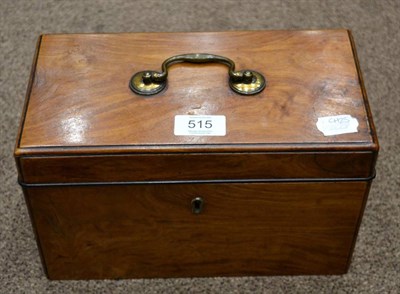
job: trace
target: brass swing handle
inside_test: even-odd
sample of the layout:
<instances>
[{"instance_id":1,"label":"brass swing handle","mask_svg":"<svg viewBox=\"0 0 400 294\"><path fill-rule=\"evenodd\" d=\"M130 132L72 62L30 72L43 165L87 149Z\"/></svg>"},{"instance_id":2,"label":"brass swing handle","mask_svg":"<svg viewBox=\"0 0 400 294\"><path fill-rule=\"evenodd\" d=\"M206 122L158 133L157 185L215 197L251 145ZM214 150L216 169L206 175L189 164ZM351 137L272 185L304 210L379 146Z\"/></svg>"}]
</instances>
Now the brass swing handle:
<instances>
[{"instance_id":1,"label":"brass swing handle","mask_svg":"<svg viewBox=\"0 0 400 294\"><path fill-rule=\"evenodd\" d=\"M201 54L195 53L197 54L184 54L171 57L165 60L162 64L162 72L158 72L150 70L138 72L132 76L129 85L132 91L140 95L153 95L159 93L166 87L168 74L168 68L172 65L176 63L188 62L189 63L221 63L227 65L229 68L229 84L231 89L237 93L245 95L252 95L260 92L266 87L266 81L262 74L251 70L247 70L235 71L235 63L229 58L217 55L205 53Z\"/></svg>"}]
</instances>

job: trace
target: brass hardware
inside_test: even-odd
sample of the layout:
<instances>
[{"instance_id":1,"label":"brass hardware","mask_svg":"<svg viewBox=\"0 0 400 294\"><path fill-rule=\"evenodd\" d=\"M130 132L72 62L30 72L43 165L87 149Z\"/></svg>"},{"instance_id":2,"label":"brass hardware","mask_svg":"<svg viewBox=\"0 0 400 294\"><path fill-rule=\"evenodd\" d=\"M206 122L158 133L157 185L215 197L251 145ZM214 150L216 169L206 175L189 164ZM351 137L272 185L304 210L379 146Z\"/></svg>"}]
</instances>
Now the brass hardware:
<instances>
[{"instance_id":1,"label":"brass hardware","mask_svg":"<svg viewBox=\"0 0 400 294\"><path fill-rule=\"evenodd\" d=\"M255 71L247 70L235 71L235 64L231 59L221 56L205 53L203 54L186 54L174 56L167 59L162 63L162 72L151 71L151 70L137 72L132 77L129 84L131 90L140 95L153 95L162 91L167 85L168 67L176 63L186 62L191 63L209 63L213 62L225 64L229 67L229 83L230 87L234 92L245 95L251 95L259 93L266 87L266 81L263 75Z\"/></svg>"},{"instance_id":2,"label":"brass hardware","mask_svg":"<svg viewBox=\"0 0 400 294\"><path fill-rule=\"evenodd\" d=\"M200 214L202 212L204 204L204 201L202 197L195 197L191 202L192 208L192 212L195 214Z\"/></svg>"}]
</instances>

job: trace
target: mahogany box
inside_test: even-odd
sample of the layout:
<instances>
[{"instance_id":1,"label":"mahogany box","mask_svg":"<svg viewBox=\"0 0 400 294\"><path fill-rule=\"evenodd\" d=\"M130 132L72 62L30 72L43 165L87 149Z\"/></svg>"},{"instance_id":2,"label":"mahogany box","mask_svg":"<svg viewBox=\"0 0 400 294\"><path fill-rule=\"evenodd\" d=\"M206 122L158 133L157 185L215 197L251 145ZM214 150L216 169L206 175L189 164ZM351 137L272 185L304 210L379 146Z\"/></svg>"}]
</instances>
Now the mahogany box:
<instances>
[{"instance_id":1,"label":"mahogany box","mask_svg":"<svg viewBox=\"0 0 400 294\"><path fill-rule=\"evenodd\" d=\"M374 172L378 149L378 143L351 33L346 30L270 31L175 33L71 34L43 35L39 38L15 150L15 159L45 272L50 279L82 279L268 275L322 275L347 273Z\"/></svg>"}]
</instances>

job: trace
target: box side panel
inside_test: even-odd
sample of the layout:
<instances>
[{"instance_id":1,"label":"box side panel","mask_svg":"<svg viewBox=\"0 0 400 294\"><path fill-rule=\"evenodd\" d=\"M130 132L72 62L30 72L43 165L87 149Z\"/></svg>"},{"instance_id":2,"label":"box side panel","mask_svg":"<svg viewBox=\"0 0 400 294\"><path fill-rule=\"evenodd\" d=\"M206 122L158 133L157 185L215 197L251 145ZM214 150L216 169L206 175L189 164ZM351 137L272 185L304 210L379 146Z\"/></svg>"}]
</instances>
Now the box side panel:
<instances>
[{"instance_id":1,"label":"box side panel","mask_svg":"<svg viewBox=\"0 0 400 294\"><path fill-rule=\"evenodd\" d=\"M16 149L20 147L20 142L23 128L26 116L27 108L28 108L29 100L35 77L37 61L38 60L39 52L42 40L42 36L40 36L36 44L35 54L34 55L31 68L31 71L27 88L24 104L22 112L21 117L20 123L17 136L16 145Z\"/></svg>"},{"instance_id":2,"label":"box side panel","mask_svg":"<svg viewBox=\"0 0 400 294\"><path fill-rule=\"evenodd\" d=\"M354 39L351 31L348 31L350 41L352 48L354 59L357 70L360 85L364 101L364 105L366 110L368 120L369 128L371 132L371 136L372 138L373 144L371 144L371 148L374 152L374 158L371 163L373 170L375 167L378 156L379 148L379 143L375 126L373 119L372 113L368 99L368 97L364 82L363 75L361 69Z\"/></svg>"},{"instance_id":3,"label":"box side panel","mask_svg":"<svg viewBox=\"0 0 400 294\"><path fill-rule=\"evenodd\" d=\"M83 279L212 276L316 274L342 274L346 271L364 201L368 182L347 182L343 183L297 183L237 184L137 185L89 187L42 187L30 188L29 194L33 215L49 274L50 279ZM192 214L191 202L194 197L202 197L205 201L201 214Z\"/></svg>"},{"instance_id":4,"label":"box side panel","mask_svg":"<svg viewBox=\"0 0 400 294\"><path fill-rule=\"evenodd\" d=\"M17 134L15 146L14 151L14 156L17 157L20 151L19 152L21 137L25 120L31 92L34 81L36 69L36 66L39 54L40 47L42 39L42 36L40 36L37 41L36 48L32 63L30 76L29 79L26 92L24 104L23 109L21 115L20 122ZM22 175L20 163L18 158L16 158L16 163L17 169L20 177L21 179Z\"/></svg>"},{"instance_id":5,"label":"box side panel","mask_svg":"<svg viewBox=\"0 0 400 294\"><path fill-rule=\"evenodd\" d=\"M36 208L32 208L31 202L31 198L29 194L29 192L32 190L28 188L22 188L24 196L25 202L27 206L28 211L32 226L32 229L34 234L38 249L40 258L42 265L43 270L46 276L48 277L47 264L46 266L45 258L43 253L43 249L41 244L41 240L38 233L36 212L37 212Z\"/></svg>"},{"instance_id":6,"label":"box side panel","mask_svg":"<svg viewBox=\"0 0 400 294\"><path fill-rule=\"evenodd\" d=\"M152 181L237 180L256 179L316 179L367 178L373 175L372 163L374 156L372 152L361 152L297 153L231 153L209 154L156 154L100 156L22 157L21 162L25 184L44 183L77 183L110 182Z\"/></svg>"},{"instance_id":7,"label":"box side panel","mask_svg":"<svg viewBox=\"0 0 400 294\"><path fill-rule=\"evenodd\" d=\"M369 128L370 130L373 143L371 146L371 149L372 147L377 154L379 150L379 144L375 126L372 115L372 113L368 99L367 91L366 90L359 60L357 53L355 42L353 37L351 31L348 31L348 33L350 41L352 48L354 59L357 70L360 85L364 101L364 105L366 110L366 113L368 118Z\"/></svg>"},{"instance_id":8,"label":"box side panel","mask_svg":"<svg viewBox=\"0 0 400 294\"><path fill-rule=\"evenodd\" d=\"M361 210L359 215L358 218L355 231L354 234L353 242L351 248L348 259L347 270L348 270L351 264L353 254L357 239L359 230L361 225L362 220L366 205L369 194L370 189L372 182L373 181L368 181L364 192L365 194L363 198L363 201Z\"/></svg>"}]
</instances>

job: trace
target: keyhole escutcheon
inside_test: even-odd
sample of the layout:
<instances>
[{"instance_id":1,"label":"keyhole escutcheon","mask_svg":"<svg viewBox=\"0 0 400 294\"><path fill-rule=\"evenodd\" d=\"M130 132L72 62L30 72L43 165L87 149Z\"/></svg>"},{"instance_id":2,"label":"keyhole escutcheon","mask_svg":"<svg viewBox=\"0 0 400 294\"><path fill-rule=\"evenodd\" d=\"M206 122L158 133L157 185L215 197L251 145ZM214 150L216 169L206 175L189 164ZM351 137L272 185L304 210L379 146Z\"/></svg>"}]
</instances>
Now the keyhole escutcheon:
<instances>
[{"instance_id":1,"label":"keyhole escutcheon","mask_svg":"<svg viewBox=\"0 0 400 294\"><path fill-rule=\"evenodd\" d=\"M192 213L196 214L200 214L202 212L204 205L204 199L201 197L196 197L191 201L192 209Z\"/></svg>"}]
</instances>

